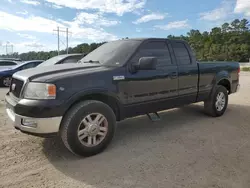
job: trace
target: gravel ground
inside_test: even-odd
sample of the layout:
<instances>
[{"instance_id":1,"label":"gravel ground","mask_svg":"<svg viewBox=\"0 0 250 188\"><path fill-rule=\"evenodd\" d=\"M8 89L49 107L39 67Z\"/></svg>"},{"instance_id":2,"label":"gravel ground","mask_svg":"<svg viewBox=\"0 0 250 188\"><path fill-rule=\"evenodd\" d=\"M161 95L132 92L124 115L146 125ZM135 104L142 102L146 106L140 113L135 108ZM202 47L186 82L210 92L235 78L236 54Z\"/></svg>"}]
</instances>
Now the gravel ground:
<instances>
[{"instance_id":1,"label":"gravel ground","mask_svg":"<svg viewBox=\"0 0 250 188\"><path fill-rule=\"evenodd\" d=\"M241 73L241 89L239 93L230 96L228 109L223 117L213 118L204 115L202 103L171 110L161 113L162 121L153 124L144 116L119 122L115 137L110 147L101 154L88 158L81 158L74 156L66 150L58 138L43 139L23 134L15 130L5 114L3 100L0 106L0 187L58 187L105 188L124 187L167 188L177 188L181 187L196 188L210 187L221 188L250 188L250 182L250 123L250 73ZM7 89L0 89L0 96L2 101Z\"/></svg>"}]
</instances>

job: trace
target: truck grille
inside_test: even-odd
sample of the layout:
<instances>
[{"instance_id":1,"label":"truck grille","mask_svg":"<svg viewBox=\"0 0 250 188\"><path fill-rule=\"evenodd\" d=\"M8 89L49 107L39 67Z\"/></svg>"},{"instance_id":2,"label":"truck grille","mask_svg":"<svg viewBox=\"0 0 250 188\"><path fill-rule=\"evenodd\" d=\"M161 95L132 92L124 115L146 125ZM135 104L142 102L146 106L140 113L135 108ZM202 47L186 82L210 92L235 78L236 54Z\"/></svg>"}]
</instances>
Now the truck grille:
<instances>
[{"instance_id":1,"label":"truck grille","mask_svg":"<svg viewBox=\"0 0 250 188\"><path fill-rule=\"evenodd\" d=\"M21 91L24 83L24 81L14 78L12 78L10 87L10 91L14 96L19 98L20 96ZM15 84L14 91L13 88L13 84Z\"/></svg>"}]
</instances>

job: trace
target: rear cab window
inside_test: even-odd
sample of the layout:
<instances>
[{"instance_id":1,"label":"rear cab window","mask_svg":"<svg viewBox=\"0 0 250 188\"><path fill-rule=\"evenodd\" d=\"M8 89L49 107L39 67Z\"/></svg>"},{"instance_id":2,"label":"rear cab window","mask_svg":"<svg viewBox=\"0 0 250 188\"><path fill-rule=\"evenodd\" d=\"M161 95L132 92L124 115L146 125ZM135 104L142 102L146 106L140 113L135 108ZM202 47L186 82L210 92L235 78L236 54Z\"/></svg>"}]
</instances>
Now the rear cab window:
<instances>
[{"instance_id":1,"label":"rear cab window","mask_svg":"<svg viewBox=\"0 0 250 188\"><path fill-rule=\"evenodd\" d=\"M183 42L179 42L173 41L172 44L173 49L175 54L178 65L182 66L187 65L192 65L192 62L191 57L188 50L186 46Z\"/></svg>"}]
</instances>

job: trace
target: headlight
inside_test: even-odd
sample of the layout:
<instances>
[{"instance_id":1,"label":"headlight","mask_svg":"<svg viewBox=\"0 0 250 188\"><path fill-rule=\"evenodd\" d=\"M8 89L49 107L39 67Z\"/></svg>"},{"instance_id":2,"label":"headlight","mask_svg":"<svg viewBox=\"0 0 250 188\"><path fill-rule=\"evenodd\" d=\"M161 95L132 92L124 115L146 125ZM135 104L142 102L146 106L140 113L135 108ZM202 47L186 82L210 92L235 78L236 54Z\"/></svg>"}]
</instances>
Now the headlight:
<instances>
[{"instance_id":1,"label":"headlight","mask_svg":"<svg viewBox=\"0 0 250 188\"><path fill-rule=\"evenodd\" d=\"M56 86L54 84L40 83L30 82L25 88L24 94L24 98L29 99L55 99L56 97Z\"/></svg>"}]
</instances>

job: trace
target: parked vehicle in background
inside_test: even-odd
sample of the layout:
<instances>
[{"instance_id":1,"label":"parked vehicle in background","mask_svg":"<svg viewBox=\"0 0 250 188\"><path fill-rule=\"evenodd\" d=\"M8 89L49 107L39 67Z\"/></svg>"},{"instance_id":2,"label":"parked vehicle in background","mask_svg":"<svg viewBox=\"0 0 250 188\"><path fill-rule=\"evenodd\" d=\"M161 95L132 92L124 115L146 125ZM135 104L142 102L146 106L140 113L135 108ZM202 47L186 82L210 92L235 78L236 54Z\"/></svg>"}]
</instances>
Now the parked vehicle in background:
<instances>
[{"instance_id":1,"label":"parked vehicle in background","mask_svg":"<svg viewBox=\"0 0 250 188\"><path fill-rule=\"evenodd\" d=\"M8 68L0 70L0 82L1 86L9 87L11 82L12 76L15 73L19 71L27 69L36 67L38 65L44 61L45 60L34 60L30 61L27 61L16 65L10 68Z\"/></svg>"},{"instance_id":2,"label":"parked vehicle in background","mask_svg":"<svg viewBox=\"0 0 250 188\"><path fill-rule=\"evenodd\" d=\"M56 56L49 59L40 64L38 67L48 66L61 64L72 63L76 63L82 58L86 55L84 54L80 54L81 53L77 54L65 54Z\"/></svg>"},{"instance_id":3,"label":"parked vehicle in background","mask_svg":"<svg viewBox=\"0 0 250 188\"><path fill-rule=\"evenodd\" d=\"M19 62L11 60L0 60L0 70L3 69L10 68L15 66L21 63L22 62Z\"/></svg>"},{"instance_id":4,"label":"parked vehicle in background","mask_svg":"<svg viewBox=\"0 0 250 188\"><path fill-rule=\"evenodd\" d=\"M53 67L36 68L32 70L21 71L13 75L12 84L5 98L6 102L6 110L9 117L14 123L15 128L25 133L39 136L60 135L66 147L73 153L84 156L90 156L101 152L108 146L114 135L117 122L127 118L145 114L153 121L159 119L158 111L174 108L189 104L203 101L205 110L208 115L215 117L222 116L227 108L229 95L238 92L240 67L238 62L204 63L198 63L187 41L153 38L146 39L129 39L110 42L104 44L88 54L76 64L60 65Z\"/></svg>"},{"instance_id":5,"label":"parked vehicle in background","mask_svg":"<svg viewBox=\"0 0 250 188\"><path fill-rule=\"evenodd\" d=\"M19 62L23 61L19 58L0 58L0 60L7 60Z\"/></svg>"}]
</instances>

